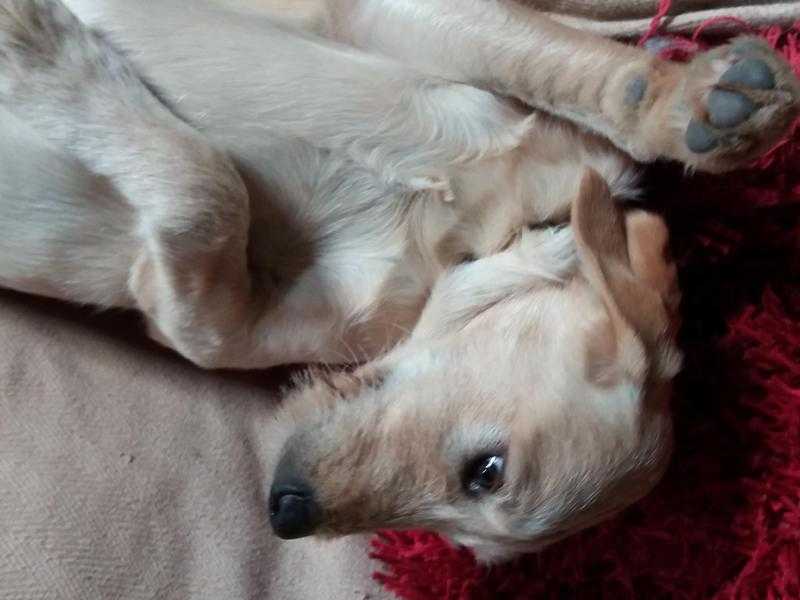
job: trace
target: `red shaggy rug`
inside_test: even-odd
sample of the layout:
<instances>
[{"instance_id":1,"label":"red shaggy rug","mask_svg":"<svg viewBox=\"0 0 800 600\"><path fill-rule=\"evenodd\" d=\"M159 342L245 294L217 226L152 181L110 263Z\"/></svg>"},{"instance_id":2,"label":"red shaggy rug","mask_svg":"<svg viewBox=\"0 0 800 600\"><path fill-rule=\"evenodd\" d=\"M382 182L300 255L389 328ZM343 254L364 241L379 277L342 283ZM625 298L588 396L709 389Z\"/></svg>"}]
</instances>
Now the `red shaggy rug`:
<instances>
[{"instance_id":1,"label":"red shaggy rug","mask_svg":"<svg viewBox=\"0 0 800 600\"><path fill-rule=\"evenodd\" d=\"M677 449L668 475L652 494L615 521L509 565L487 569L476 566L470 555L423 531L382 533L373 543L373 555L385 563L377 579L405 600L458 600L556 598L800 599L800 125L795 126L792 136L749 170L720 177L683 177L681 171L666 166L653 169L650 196L664 210L671 225L674 251L681 265L684 323L682 342L687 358L674 404ZM760 32L784 53L800 73L800 22L788 31L772 29ZM674 43L671 58L693 53L699 44L697 38Z\"/></svg>"}]
</instances>

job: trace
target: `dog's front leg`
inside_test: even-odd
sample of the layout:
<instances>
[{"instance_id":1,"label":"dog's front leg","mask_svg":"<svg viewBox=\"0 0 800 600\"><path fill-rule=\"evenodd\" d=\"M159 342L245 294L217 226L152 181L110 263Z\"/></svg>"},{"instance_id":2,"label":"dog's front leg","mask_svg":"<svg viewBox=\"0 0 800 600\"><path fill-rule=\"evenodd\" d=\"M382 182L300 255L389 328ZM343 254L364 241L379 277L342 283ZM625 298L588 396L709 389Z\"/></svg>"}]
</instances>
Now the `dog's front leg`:
<instances>
[{"instance_id":1,"label":"dog's front leg","mask_svg":"<svg viewBox=\"0 0 800 600\"><path fill-rule=\"evenodd\" d=\"M745 38L713 52L701 53L689 66L665 62L640 49L565 27L520 3L508 0L331 0L334 34L355 44L409 62L429 72L514 96L533 106L585 126L605 136L638 160L649 161L661 157L675 159L704 170L724 171L748 162L784 134L800 108L800 86L789 66L762 41Z\"/></svg>"},{"instance_id":2,"label":"dog's front leg","mask_svg":"<svg viewBox=\"0 0 800 600\"><path fill-rule=\"evenodd\" d=\"M207 2L192 2L190 11L185 0L163 0L155 4L125 0L68 0L64 2L92 26L108 32L187 119L219 146L235 154L250 155L263 139L300 139L369 167L380 180L414 189L447 189L447 179L451 168L488 155L497 155L517 146L527 129L527 115L490 93L470 86L433 77L400 62L275 25L271 21L220 9Z\"/></svg>"}]
</instances>

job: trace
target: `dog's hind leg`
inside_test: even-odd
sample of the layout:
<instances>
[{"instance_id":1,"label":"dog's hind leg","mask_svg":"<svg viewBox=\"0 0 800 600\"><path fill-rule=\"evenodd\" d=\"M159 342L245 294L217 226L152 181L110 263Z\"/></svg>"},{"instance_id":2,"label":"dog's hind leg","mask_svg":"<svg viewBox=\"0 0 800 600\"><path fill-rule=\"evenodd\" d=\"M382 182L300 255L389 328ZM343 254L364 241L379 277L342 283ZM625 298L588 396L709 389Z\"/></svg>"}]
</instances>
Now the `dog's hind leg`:
<instances>
[{"instance_id":1,"label":"dog's hind leg","mask_svg":"<svg viewBox=\"0 0 800 600\"><path fill-rule=\"evenodd\" d=\"M1 0L0 5L0 106L31 127L53 146L72 155L93 174L108 181L115 192L111 198L125 203L130 214L130 236L136 240L125 273L131 299L147 316L161 339L195 362L205 366L216 366L229 350L241 353L250 333L249 324L258 312L261 296L252 286L247 264L248 198L244 184L226 156L212 149L204 139L156 100L126 60L94 33L83 26L60 2L48 0Z\"/></svg>"},{"instance_id":2,"label":"dog's hind leg","mask_svg":"<svg viewBox=\"0 0 800 600\"><path fill-rule=\"evenodd\" d=\"M0 250L0 286L25 292L104 307L133 307L133 300L127 288L128 274L139 246L134 233L134 211L110 181L93 173L69 153L46 141L35 131L4 109L0 109Z\"/></svg>"},{"instance_id":3,"label":"dog's hind leg","mask_svg":"<svg viewBox=\"0 0 800 600\"><path fill-rule=\"evenodd\" d=\"M535 107L583 125L603 135L638 160L649 161L660 157L676 159L703 170L724 171L744 164L779 140L800 110L800 84L790 68L765 42L746 37L718 50L698 55L690 65L665 62L640 49L563 26L519 2L508 0L331 0L335 35L358 46L408 62L428 72L514 96Z\"/></svg>"}]
</instances>

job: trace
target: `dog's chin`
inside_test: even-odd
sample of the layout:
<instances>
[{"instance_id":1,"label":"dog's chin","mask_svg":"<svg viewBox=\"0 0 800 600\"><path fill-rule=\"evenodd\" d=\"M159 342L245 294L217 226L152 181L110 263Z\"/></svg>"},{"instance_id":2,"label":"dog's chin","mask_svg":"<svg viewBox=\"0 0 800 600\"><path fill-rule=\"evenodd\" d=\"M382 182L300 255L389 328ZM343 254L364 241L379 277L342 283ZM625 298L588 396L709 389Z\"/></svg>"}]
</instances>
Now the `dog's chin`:
<instances>
[{"instance_id":1,"label":"dog's chin","mask_svg":"<svg viewBox=\"0 0 800 600\"><path fill-rule=\"evenodd\" d=\"M471 536L467 539L456 536L450 539L456 546L469 550L473 555L476 561L481 564L488 565L500 564L511 561L519 556L538 552L547 547L548 543L514 541L510 542L500 542L489 540L484 541Z\"/></svg>"},{"instance_id":2,"label":"dog's chin","mask_svg":"<svg viewBox=\"0 0 800 600\"><path fill-rule=\"evenodd\" d=\"M486 565L500 564L510 561L520 555L535 552L537 548L533 547L529 549L517 549L491 543L468 546L478 563Z\"/></svg>"},{"instance_id":3,"label":"dog's chin","mask_svg":"<svg viewBox=\"0 0 800 600\"><path fill-rule=\"evenodd\" d=\"M488 565L498 564L508 562L522 555L538 553L550 546L570 536L572 532L563 532L531 540L510 540L506 541L484 540L472 536L466 537L454 536L450 539L458 546L470 550L478 563Z\"/></svg>"}]
</instances>

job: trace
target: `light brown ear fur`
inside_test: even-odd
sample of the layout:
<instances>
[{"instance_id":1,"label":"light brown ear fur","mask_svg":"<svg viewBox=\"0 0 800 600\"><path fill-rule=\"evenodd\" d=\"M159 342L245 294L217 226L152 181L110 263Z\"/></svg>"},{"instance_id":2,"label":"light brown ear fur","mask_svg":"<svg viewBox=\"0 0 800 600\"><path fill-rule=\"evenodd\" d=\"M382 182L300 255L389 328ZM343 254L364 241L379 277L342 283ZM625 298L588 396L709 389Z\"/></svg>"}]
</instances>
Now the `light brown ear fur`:
<instances>
[{"instance_id":1,"label":"light brown ear fur","mask_svg":"<svg viewBox=\"0 0 800 600\"><path fill-rule=\"evenodd\" d=\"M658 370L674 374L676 353L673 346L674 328L671 317L678 301L675 267L669 263L666 252L668 239L667 229L662 219L639 210L626 215L622 208L615 204L607 184L599 174L589 168L583 178L579 193L572 207L572 224L583 274L605 303L611 320L611 328L603 327L589 347L589 363L595 379L603 379L597 373L607 372L606 366L616 364L628 370L640 366L635 364L619 365L627 356L631 362L638 362L626 351L632 335L642 343L649 357L657 364Z\"/></svg>"},{"instance_id":2,"label":"light brown ear fur","mask_svg":"<svg viewBox=\"0 0 800 600\"><path fill-rule=\"evenodd\" d=\"M671 259L669 248L669 234L665 223L662 218L642 210L632 210L625 215L629 259L633 272L647 285L658 292L662 298L671 318L676 319L678 306L680 302L680 291L677 278L677 267Z\"/></svg>"}]
</instances>

